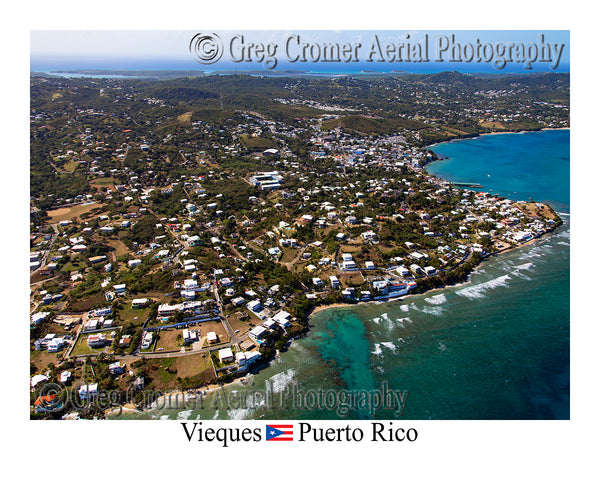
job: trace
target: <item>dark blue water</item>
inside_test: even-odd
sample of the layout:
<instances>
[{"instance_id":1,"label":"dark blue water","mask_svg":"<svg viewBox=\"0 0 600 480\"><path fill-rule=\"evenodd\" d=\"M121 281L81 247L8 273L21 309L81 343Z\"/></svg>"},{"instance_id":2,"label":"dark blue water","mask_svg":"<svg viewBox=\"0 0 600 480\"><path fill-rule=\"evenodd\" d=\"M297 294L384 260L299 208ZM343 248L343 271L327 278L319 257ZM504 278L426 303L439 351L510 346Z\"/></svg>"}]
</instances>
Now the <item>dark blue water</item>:
<instances>
[{"instance_id":1,"label":"dark blue water","mask_svg":"<svg viewBox=\"0 0 600 480\"><path fill-rule=\"evenodd\" d=\"M448 142L436 145L431 149L448 159L427 165L427 171L437 176L454 182L479 183L483 185L485 190L516 200L528 200L532 198L536 201L549 202L556 208L568 211L570 195L570 130L546 130L548 131L486 135L472 139Z\"/></svg>"}]
</instances>

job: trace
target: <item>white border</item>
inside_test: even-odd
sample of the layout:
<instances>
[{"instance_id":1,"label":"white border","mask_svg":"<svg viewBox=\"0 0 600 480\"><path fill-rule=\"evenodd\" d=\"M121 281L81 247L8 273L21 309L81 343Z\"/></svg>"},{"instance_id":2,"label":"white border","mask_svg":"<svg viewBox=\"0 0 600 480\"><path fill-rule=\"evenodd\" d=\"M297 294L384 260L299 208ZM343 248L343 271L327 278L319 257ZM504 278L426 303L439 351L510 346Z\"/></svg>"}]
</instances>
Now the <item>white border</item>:
<instances>
[{"instance_id":1,"label":"white border","mask_svg":"<svg viewBox=\"0 0 600 480\"><path fill-rule=\"evenodd\" d=\"M532 5L513 0L492 4L477 2L382 3L371 1L353 5L348 2L231 2L208 5L204 2L127 2L110 0L101 2L29 2L16 6L18 14L7 11L2 39L9 55L3 70L2 91L8 106L2 117L6 177L2 191L2 210L5 226L2 237L2 252L12 258L3 272L4 301L14 306L2 320L11 327L3 332L11 346L4 354L5 380L2 396L3 413L10 420L4 431L9 450L4 457L23 474L51 472L97 478L135 473L153 478L161 476L283 476L295 478L313 473L358 478L379 474L484 478L506 477L561 478L581 469L594 471L592 447L597 444L591 423L596 419L597 377L595 348L598 326L593 282L586 282L585 270L597 266L589 223L597 221L597 209L592 206L596 196L597 162L595 116L590 109L597 104L597 71L593 70L598 48L593 14L568 3L555 1ZM28 360L22 358L22 346L27 340L19 325L26 324L27 278L20 255L28 230L28 123L29 29L224 29L456 29L571 29L572 115L572 180L571 198L572 226L571 421L505 422L485 421L401 422L419 429L420 439L414 444L330 444L325 448L316 444L296 444L279 452L283 445L255 444L224 449L204 444L188 443L178 422L30 422L24 405L28 405L24 382ZM226 427L245 426L250 422L226 422Z\"/></svg>"}]
</instances>

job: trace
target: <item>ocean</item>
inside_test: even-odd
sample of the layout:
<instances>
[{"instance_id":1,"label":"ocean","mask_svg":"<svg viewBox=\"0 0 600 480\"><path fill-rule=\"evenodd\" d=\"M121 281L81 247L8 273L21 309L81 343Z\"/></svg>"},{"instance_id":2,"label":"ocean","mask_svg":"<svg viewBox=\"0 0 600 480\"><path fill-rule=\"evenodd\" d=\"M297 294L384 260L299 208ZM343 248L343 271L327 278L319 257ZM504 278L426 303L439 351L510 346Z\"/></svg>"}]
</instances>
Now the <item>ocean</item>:
<instances>
[{"instance_id":1,"label":"ocean","mask_svg":"<svg viewBox=\"0 0 600 480\"><path fill-rule=\"evenodd\" d=\"M547 201L562 215L564 225L534 244L486 260L464 284L419 295L412 295L393 302L327 309L312 315L310 335L296 340L267 368L249 377L247 385L233 384L204 398L202 404L169 409L158 408L139 414L127 414L116 418L198 419L568 419L570 415L570 291L569 130L492 135L435 145L431 149L449 158L428 165L428 172L449 180L483 184L483 189L517 200ZM387 391L395 391L402 400L373 409L359 400L380 391L382 399Z\"/></svg>"}]
</instances>

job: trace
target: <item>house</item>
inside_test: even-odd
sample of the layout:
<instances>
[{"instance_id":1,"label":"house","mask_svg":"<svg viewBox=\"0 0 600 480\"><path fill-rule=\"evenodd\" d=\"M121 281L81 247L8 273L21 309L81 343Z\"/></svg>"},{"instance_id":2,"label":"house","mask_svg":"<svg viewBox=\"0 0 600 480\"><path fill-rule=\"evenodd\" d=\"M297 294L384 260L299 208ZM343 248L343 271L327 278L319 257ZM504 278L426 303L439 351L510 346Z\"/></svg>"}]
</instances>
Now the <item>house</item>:
<instances>
[{"instance_id":1,"label":"house","mask_svg":"<svg viewBox=\"0 0 600 480\"><path fill-rule=\"evenodd\" d=\"M117 294L124 294L126 289L126 284L120 284L118 285L114 285L114 289Z\"/></svg>"},{"instance_id":2,"label":"house","mask_svg":"<svg viewBox=\"0 0 600 480\"><path fill-rule=\"evenodd\" d=\"M434 267L430 266L426 266L424 269L425 274L428 275L434 275L438 272L437 271Z\"/></svg>"},{"instance_id":3,"label":"house","mask_svg":"<svg viewBox=\"0 0 600 480\"><path fill-rule=\"evenodd\" d=\"M218 337L216 333L214 332L208 332L207 335L207 340L209 344L214 343L218 343Z\"/></svg>"},{"instance_id":4,"label":"house","mask_svg":"<svg viewBox=\"0 0 600 480\"><path fill-rule=\"evenodd\" d=\"M193 290L182 290L180 293L181 297L182 297L186 300L192 300L195 298L196 292Z\"/></svg>"},{"instance_id":5,"label":"house","mask_svg":"<svg viewBox=\"0 0 600 480\"><path fill-rule=\"evenodd\" d=\"M185 344L189 344L195 342L198 338L197 331L193 330L185 329L183 331L183 339Z\"/></svg>"},{"instance_id":6,"label":"house","mask_svg":"<svg viewBox=\"0 0 600 480\"><path fill-rule=\"evenodd\" d=\"M352 270L357 269L357 267L356 263L352 260L347 260L349 261L343 261L341 267L342 270Z\"/></svg>"},{"instance_id":7,"label":"house","mask_svg":"<svg viewBox=\"0 0 600 480\"><path fill-rule=\"evenodd\" d=\"M60 382L66 384L70 382L71 381L72 373L69 371L63 371L60 376Z\"/></svg>"},{"instance_id":8,"label":"house","mask_svg":"<svg viewBox=\"0 0 600 480\"><path fill-rule=\"evenodd\" d=\"M106 343L106 335L99 333L100 334L96 334L88 336L87 341L88 347L92 348L96 348L103 347Z\"/></svg>"},{"instance_id":9,"label":"house","mask_svg":"<svg viewBox=\"0 0 600 480\"><path fill-rule=\"evenodd\" d=\"M149 299L147 298L141 298L137 299L133 299L132 302L132 308L143 308L148 303Z\"/></svg>"},{"instance_id":10,"label":"house","mask_svg":"<svg viewBox=\"0 0 600 480\"><path fill-rule=\"evenodd\" d=\"M66 344L64 337L58 337L60 338L55 338L51 340L48 344L48 352L53 353L57 352L65 346Z\"/></svg>"},{"instance_id":11,"label":"house","mask_svg":"<svg viewBox=\"0 0 600 480\"><path fill-rule=\"evenodd\" d=\"M313 277L312 279L313 285L318 287L323 285L323 284L322 280L318 277Z\"/></svg>"},{"instance_id":12,"label":"house","mask_svg":"<svg viewBox=\"0 0 600 480\"><path fill-rule=\"evenodd\" d=\"M143 260L139 259L128 260L128 266L130 267L134 267L138 266L143 262L141 261Z\"/></svg>"},{"instance_id":13,"label":"house","mask_svg":"<svg viewBox=\"0 0 600 480\"><path fill-rule=\"evenodd\" d=\"M253 363L261 357L261 353L255 350L250 352L248 351L244 352L240 352L236 354L236 362L240 367L244 367L248 366Z\"/></svg>"},{"instance_id":14,"label":"house","mask_svg":"<svg viewBox=\"0 0 600 480\"><path fill-rule=\"evenodd\" d=\"M410 271L404 266L399 266L396 270L397 273L402 276L406 276L410 274Z\"/></svg>"},{"instance_id":15,"label":"house","mask_svg":"<svg viewBox=\"0 0 600 480\"><path fill-rule=\"evenodd\" d=\"M361 235L364 241L372 241L376 240L377 236L375 232L371 230L364 232Z\"/></svg>"},{"instance_id":16,"label":"house","mask_svg":"<svg viewBox=\"0 0 600 480\"><path fill-rule=\"evenodd\" d=\"M112 306L109 306L109 307L97 309L92 312L92 316L100 317L101 316L107 316L112 314Z\"/></svg>"},{"instance_id":17,"label":"house","mask_svg":"<svg viewBox=\"0 0 600 480\"><path fill-rule=\"evenodd\" d=\"M97 256L89 257L89 259L90 263L94 264L99 263L103 261L107 260L107 259L106 255L99 255L101 256Z\"/></svg>"},{"instance_id":18,"label":"house","mask_svg":"<svg viewBox=\"0 0 600 480\"><path fill-rule=\"evenodd\" d=\"M109 369L110 374L115 375L119 375L123 373L124 371L124 365L120 364L121 363L117 361L109 365L108 369Z\"/></svg>"},{"instance_id":19,"label":"house","mask_svg":"<svg viewBox=\"0 0 600 480\"><path fill-rule=\"evenodd\" d=\"M148 349L150 346L152 342L153 337L153 333L149 331L145 332L142 338L142 342L141 347L143 349Z\"/></svg>"},{"instance_id":20,"label":"house","mask_svg":"<svg viewBox=\"0 0 600 480\"><path fill-rule=\"evenodd\" d=\"M330 276L329 280L332 288L338 288L341 286L340 282L336 276Z\"/></svg>"},{"instance_id":21,"label":"house","mask_svg":"<svg viewBox=\"0 0 600 480\"><path fill-rule=\"evenodd\" d=\"M45 375L36 375L31 378L30 383L31 387L34 388L39 384L48 380L48 377Z\"/></svg>"},{"instance_id":22,"label":"house","mask_svg":"<svg viewBox=\"0 0 600 480\"><path fill-rule=\"evenodd\" d=\"M266 333L267 329L260 325L255 327L249 332L249 337L256 340L260 340Z\"/></svg>"},{"instance_id":23,"label":"house","mask_svg":"<svg viewBox=\"0 0 600 480\"><path fill-rule=\"evenodd\" d=\"M245 303L245 299L242 297L237 297L233 299L232 298L231 302L236 308L244 303Z\"/></svg>"},{"instance_id":24,"label":"house","mask_svg":"<svg viewBox=\"0 0 600 480\"><path fill-rule=\"evenodd\" d=\"M193 247L201 244L201 239L199 236L195 235L188 238L188 245L191 247Z\"/></svg>"},{"instance_id":25,"label":"house","mask_svg":"<svg viewBox=\"0 0 600 480\"><path fill-rule=\"evenodd\" d=\"M98 319L91 319L84 323L83 330L85 331L89 331L96 330L98 327L99 323Z\"/></svg>"},{"instance_id":26,"label":"house","mask_svg":"<svg viewBox=\"0 0 600 480\"><path fill-rule=\"evenodd\" d=\"M84 400L91 399L97 396L98 392L98 384L96 383L94 384L86 384L81 386L78 391L78 394L81 400Z\"/></svg>"},{"instance_id":27,"label":"house","mask_svg":"<svg viewBox=\"0 0 600 480\"><path fill-rule=\"evenodd\" d=\"M291 314L283 310L271 318L280 325L284 327L290 326L291 324L289 320L293 317L292 316Z\"/></svg>"},{"instance_id":28,"label":"house","mask_svg":"<svg viewBox=\"0 0 600 480\"><path fill-rule=\"evenodd\" d=\"M245 366L247 361L245 352L238 352L235 357L235 360L237 364L241 367Z\"/></svg>"},{"instance_id":29,"label":"house","mask_svg":"<svg viewBox=\"0 0 600 480\"><path fill-rule=\"evenodd\" d=\"M344 288L346 289L342 290L342 294L345 299L351 298L354 294L354 288L350 287L348 288Z\"/></svg>"},{"instance_id":30,"label":"house","mask_svg":"<svg viewBox=\"0 0 600 480\"><path fill-rule=\"evenodd\" d=\"M37 325L42 322L45 318L51 314L51 312L40 312L33 314L31 317L31 322L29 322L33 325Z\"/></svg>"},{"instance_id":31,"label":"house","mask_svg":"<svg viewBox=\"0 0 600 480\"><path fill-rule=\"evenodd\" d=\"M234 361L234 355L230 347L226 347L228 348L221 349L218 351L219 361L222 363L228 363Z\"/></svg>"},{"instance_id":32,"label":"house","mask_svg":"<svg viewBox=\"0 0 600 480\"><path fill-rule=\"evenodd\" d=\"M272 319L266 319L262 324L263 327L267 329L272 329L277 325L275 321Z\"/></svg>"},{"instance_id":33,"label":"house","mask_svg":"<svg viewBox=\"0 0 600 480\"><path fill-rule=\"evenodd\" d=\"M366 261L365 264L365 268L369 270L371 270L375 269L375 265L374 262L370 261Z\"/></svg>"},{"instance_id":34,"label":"house","mask_svg":"<svg viewBox=\"0 0 600 480\"><path fill-rule=\"evenodd\" d=\"M264 309L263 308L260 302L261 301L257 299L248 303L247 306L248 309L254 312L259 312Z\"/></svg>"},{"instance_id":35,"label":"house","mask_svg":"<svg viewBox=\"0 0 600 480\"><path fill-rule=\"evenodd\" d=\"M422 269L419 265L413 264L410 266L410 270L416 275L421 275L424 273Z\"/></svg>"}]
</instances>

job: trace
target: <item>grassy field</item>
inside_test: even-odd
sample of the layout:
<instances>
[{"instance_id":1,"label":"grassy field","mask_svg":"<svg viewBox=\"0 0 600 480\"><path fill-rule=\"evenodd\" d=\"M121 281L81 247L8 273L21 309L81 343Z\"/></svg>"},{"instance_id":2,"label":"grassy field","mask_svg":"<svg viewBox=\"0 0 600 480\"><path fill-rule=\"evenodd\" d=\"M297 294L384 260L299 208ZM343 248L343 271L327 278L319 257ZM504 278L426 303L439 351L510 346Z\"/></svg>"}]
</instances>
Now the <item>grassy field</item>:
<instances>
[{"instance_id":1,"label":"grassy field","mask_svg":"<svg viewBox=\"0 0 600 480\"><path fill-rule=\"evenodd\" d=\"M481 120L480 119L480 124L482 127L494 129L499 130L504 130L506 129L504 125L500 122L488 122Z\"/></svg>"},{"instance_id":2,"label":"grassy field","mask_svg":"<svg viewBox=\"0 0 600 480\"><path fill-rule=\"evenodd\" d=\"M177 121L182 124L189 124L191 121L192 112L187 112L177 117Z\"/></svg>"},{"instance_id":3,"label":"grassy field","mask_svg":"<svg viewBox=\"0 0 600 480\"><path fill-rule=\"evenodd\" d=\"M125 304L123 308L118 310L118 317L124 325L131 322L135 325L141 326L147 317L148 316L149 308L132 308L130 301L129 303Z\"/></svg>"},{"instance_id":4,"label":"grassy field","mask_svg":"<svg viewBox=\"0 0 600 480\"><path fill-rule=\"evenodd\" d=\"M243 134L239 137L245 147L252 151L258 151L265 150L271 148L277 148L277 144L272 140L267 138L261 137L255 137L247 134Z\"/></svg>"},{"instance_id":5,"label":"grassy field","mask_svg":"<svg viewBox=\"0 0 600 480\"><path fill-rule=\"evenodd\" d=\"M79 162L74 160L72 160L62 166L63 170L68 173L73 173L73 172L79 164Z\"/></svg>"},{"instance_id":6,"label":"grassy field","mask_svg":"<svg viewBox=\"0 0 600 480\"><path fill-rule=\"evenodd\" d=\"M181 346L179 343L178 337L181 335L183 331L179 329L169 329L167 330L162 330L160 331L158 340L157 340L155 352L160 351L157 349L161 348L165 351L180 350Z\"/></svg>"},{"instance_id":7,"label":"grassy field","mask_svg":"<svg viewBox=\"0 0 600 480\"><path fill-rule=\"evenodd\" d=\"M37 369L37 373L41 373L46 370L49 363L53 363L55 366L58 362L58 359L63 357L64 353L64 350L60 352L54 353L50 353L45 350L31 350L30 357L30 361L35 365Z\"/></svg>"},{"instance_id":8,"label":"grassy field","mask_svg":"<svg viewBox=\"0 0 600 480\"><path fill-rule=\"evenodd\" d=\"M111 177L103 177L105 178L101 178L94 180L90 181L90 186L91 186L97 189L105 188L111 186L109 187L114 187L115 180Z\"/></svg>"},{"instance_id":9,"label":"grassy field","mask_svg":"<svg viewBox=\"0 0 600 480\"><path fill-rule=\"evenodd\" d=\"M92 204L82 205L77 205L73 207L66 207L53 210L49 210L47 213L50 218L50 223L57 223L64 220L71 220L75 218L79 218L83 214L89 212L95 208L100 207L104 205L93 203Z\"/></svg>"},{"instance_id":10,"label":"grassy field","mask_svg":"<svg viewBox=\"0 0 600 480\"><path fill-rule=\"evenodd\" d=\"M170 358L149 360L150 365L149 372L152 382L154 388L167 390L178 388L177 378L185 378L190 379L192 386L208 385L215 380L214 370L209 355L207 354L194 354Z\"/></svg>"},{"instance_id":11,"label":"grassy field","mask_svg":"<svg viewBox=\"0 0 600 480\"><path fill-rule=\"evenodd\" d=\"M361 272L351 272L347 273L339 274L338 277L339 280L344 287L355 286L355 287L364 283L364 278Z\"/></svg>"},{"instance_id":12,"label":"grassy field","mask_svg":"<svg viewBox=\"0 0 600 480\"><path fill-rule=\"evenodd\" d=\"M106 240L106 244L107 244L115 249L114 254L116 258L131 253L131 252L127 246L120 240L118 239L113 238Z\"/></svg>"}]
</instances>

